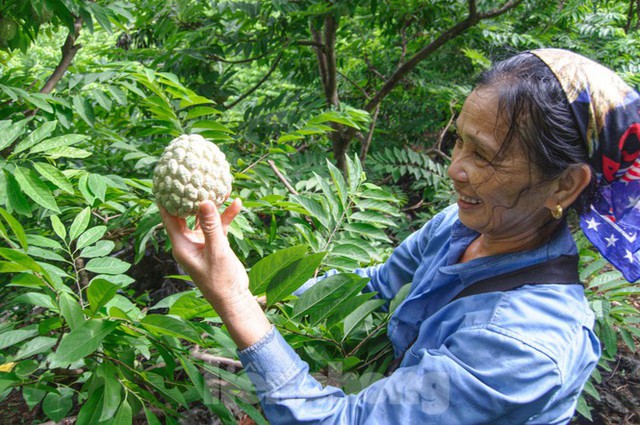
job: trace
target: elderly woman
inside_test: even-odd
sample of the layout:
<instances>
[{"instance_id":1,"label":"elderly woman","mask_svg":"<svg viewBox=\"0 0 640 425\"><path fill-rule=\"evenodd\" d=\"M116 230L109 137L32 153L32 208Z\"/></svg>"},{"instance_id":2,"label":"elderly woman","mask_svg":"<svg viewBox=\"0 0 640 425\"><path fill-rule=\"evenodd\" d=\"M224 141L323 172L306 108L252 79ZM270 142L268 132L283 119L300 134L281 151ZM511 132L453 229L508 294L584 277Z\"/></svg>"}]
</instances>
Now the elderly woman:
<instances>
[{"instance_id":1,"label":"elderly woman","mask_svg":"<svg viewBox=\"0 0 640 425\"><path fill-rule=\"evenodd\" d=\"M483 75L464 105L456 123L458 136L449 170L459 201L441 212L421 229L406 239L383 265L356 271L371 280L366 289L390 300L405 283L412 282L410 292L391 318L388 331L400 367L357 394L347 395L337 388L320 385L308 372L308 368L268 320L249 290L246 271L228 245L225 229L241 209L237 199L220 216L211 202L204 202L199 209L200 229L190 231L183 220L161 212L177 258L221 317L240 350L239 355L256 388L268 420L275 424L294 423L386 424L415 423L462 424L566 424L573 415L577 399L600 354L600 345L592 330L594 321L577 274L577 251L565 218L569 208L581 214L584 231L605 256L632 280L638 279L635 237L631 225L638 221L638 194L640 138L640 97L610 70L568 51L545 49L520 54L496 65Z\"/></svg>"}]
</instances>

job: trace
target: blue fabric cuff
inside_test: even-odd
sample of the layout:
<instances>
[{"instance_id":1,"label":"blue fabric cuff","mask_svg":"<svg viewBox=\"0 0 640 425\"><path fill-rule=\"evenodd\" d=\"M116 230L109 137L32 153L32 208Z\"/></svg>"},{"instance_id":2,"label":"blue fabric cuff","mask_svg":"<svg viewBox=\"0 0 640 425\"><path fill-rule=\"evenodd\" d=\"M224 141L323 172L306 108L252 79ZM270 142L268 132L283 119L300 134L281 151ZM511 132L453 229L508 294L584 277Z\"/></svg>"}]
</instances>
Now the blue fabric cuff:
<instances>
[{"instance_id":1,"label":"blue fabric cuff","mask_svg":"<svg viewBox=\"0 0 640 425\"><path fill-rule=\"evenodd\" d=\"M257 342L251 346L243 350L238 352L239 358L243 365L247 374L255 386L259 394L265 392L274 390L279 388L285 384L295 375L305 368L305 364L294 350L284 339L273 325L271 330Z\"/></svg>"}]
</instances>

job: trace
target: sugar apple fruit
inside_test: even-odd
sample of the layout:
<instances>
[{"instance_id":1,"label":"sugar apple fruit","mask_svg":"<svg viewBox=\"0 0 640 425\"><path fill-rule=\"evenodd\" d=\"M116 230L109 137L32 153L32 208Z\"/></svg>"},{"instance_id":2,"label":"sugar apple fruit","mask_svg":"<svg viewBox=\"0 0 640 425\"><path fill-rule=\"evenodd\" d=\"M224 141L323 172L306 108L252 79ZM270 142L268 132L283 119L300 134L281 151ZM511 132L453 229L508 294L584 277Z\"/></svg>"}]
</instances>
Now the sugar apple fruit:
<instances>
[{"instance_id":1,"label":"sugar apple fruit","mask_svg":"<svg viewBox=\"0 0 640 425\"><path fill-rule=\"evenodd\" d=\"M232 177L230 173L230 168L223 152L213 143L206 140L198 134L191 135L182 135L172 141L165 149L154 170L153 185L153 192L161 205L172 215L180 217L186 217L197 213L199 203L210 198L218 207L224 202L231 190Z\"/></svg>"}]
</instances>

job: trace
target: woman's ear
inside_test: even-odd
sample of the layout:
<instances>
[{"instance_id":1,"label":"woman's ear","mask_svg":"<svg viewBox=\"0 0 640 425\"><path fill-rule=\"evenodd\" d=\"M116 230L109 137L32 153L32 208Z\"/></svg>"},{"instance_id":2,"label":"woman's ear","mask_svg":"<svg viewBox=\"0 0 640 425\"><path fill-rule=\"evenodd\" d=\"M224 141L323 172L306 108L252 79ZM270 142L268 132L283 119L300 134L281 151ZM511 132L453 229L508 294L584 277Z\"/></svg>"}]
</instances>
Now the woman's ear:
<instances>
[{"instance_id":1,"label":"woman's ear","mask_svg":"<svg viewBox=\"0 0 640 425\"><path fill-rule=\"evenodd\" d=\"M586 163L572 166L563 172L563 174L557 179L555 191L547 200L546 207L551 211L555 210L557 205L559 205L566 210L569 206L573 204L580 195L587 187L591 181L592 173L591 169Z\"/></svg>"}]
</instances>

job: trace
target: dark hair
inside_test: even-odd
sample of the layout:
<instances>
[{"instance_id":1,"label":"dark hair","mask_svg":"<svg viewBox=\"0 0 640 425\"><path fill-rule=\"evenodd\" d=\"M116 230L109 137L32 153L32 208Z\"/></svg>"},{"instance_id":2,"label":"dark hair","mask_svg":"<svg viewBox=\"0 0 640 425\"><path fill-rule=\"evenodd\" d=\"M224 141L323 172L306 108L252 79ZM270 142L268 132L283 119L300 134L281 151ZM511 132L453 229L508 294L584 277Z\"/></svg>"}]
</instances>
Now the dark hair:
<instances>
[{"instance_id":1,"label":"dark hair","mask_svg":"<svg viewBox=\"0 0 640 425\"><path fill-rule=\"evenodd\" d=\"M504 155L516 142L520 142L527 157L541 173L545 180L551 180L559 176L569 167L579 164L589 164L588 153L580 134L574 117L563 89L553 73L542 60L530 53L522 53L494 64L492 68L482 73L477 84L477 88L490 87L497 90L499 97L499 109L509 127L498 156ZM589 185L571 206L579 213L586 211L591 203L597 187L595 175L592 168L592 179Z\"/></svg>"}]
</instances>

